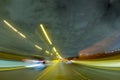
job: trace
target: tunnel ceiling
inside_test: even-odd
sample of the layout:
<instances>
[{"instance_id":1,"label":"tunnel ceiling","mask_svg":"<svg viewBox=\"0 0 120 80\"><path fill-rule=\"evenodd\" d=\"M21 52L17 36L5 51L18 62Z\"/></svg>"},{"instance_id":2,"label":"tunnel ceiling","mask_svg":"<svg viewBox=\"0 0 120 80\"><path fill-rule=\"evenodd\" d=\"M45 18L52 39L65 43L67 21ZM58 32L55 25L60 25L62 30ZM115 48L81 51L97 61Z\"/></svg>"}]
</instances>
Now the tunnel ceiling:
<instances>
[{"instance_id":1,"label":"tunnel ceiling","mask_svg":"<svg viewBox=\"0 0 120 80\"><path fill-rule=\"evenodd\" d=\"M120 34L119 32L120 28L120 1L118 0L0 0L0 29L0 50L3 51L13 52L21 54L31 55L38 54L43 55L43 52L42 52L34 47L33 44L36 44L40 46L45 49L51 49L51 47L43 35L43 34L39 26L39 24L43 24L51 40L56 48L61 54L63 57L77 56L79 51L89 47L104 40L106 38L111 37L111 36ZM19 31L27 36L27 40L22 38L12 30L3 23L3 19L7 20L10 23ZM105 48L108 50L120 47L119 40L119 36L116 41L117 42L114 41L113 47Z\"/></svg>"}]
</instances>

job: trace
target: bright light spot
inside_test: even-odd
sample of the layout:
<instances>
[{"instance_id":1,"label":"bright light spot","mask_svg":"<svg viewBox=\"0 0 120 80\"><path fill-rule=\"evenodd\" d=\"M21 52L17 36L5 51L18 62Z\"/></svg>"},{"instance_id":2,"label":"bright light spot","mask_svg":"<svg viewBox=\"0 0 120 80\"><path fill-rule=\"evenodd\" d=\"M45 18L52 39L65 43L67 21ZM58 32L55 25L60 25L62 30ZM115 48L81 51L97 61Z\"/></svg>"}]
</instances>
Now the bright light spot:
<instances>
[{"instance_id":1,"label":"bright light spot","mask_svg":"<svg viewBox=\"0 0 120 80\"><path fill-rule=\"evenodd\" d=\"M43 32L45 35L47 39L50 44L51 46L52 44L52 43L47 34L47 33L44 28L42 24L40 24L41 27Z\"/></svg>"},{"instance_id":2,"label":"bright light spot","mask_svg":"<svg viewBox=\"0 0 120 80\"><path fill-rule=\"evenodd\" d=\"M26 67L44 67L44 65L42 64L33 64L29 65L24 66Z\"/></svg>"},{"instance_id":3,"label":"bright light spot","mask_svg":"<svg viewBox=\"0 0 120 80\"><path fill-rule=\"evenodd\" d=\"M53 60L53 62L59 62L61 60Z\"/></svg>"},{"instance_id":4,"label":"bright light spot","mask_svg":"<svg viewBox=\"0 0 120 80\"><path fill-rule=\"evenodd\" d=\"M70 60L66 61L66 64L71 64L72 62L73 61L68 61Z\"/></svg>"},{"instance_id":5,"label":"bright light spot","mask_svg":"<svg viewBox=\"0 0 120 80\"><path fill-rule=\"evenodd\" d=\"M35 45L35 47L41 50L43 49L37 45Z\"/></svg>"},{"instance_id":6,"label":"bright light spot","mask_svg":"<svg viewBox=\"0 0 120 80\"><path fill-rule=\"evenodd\" d=\"M26 60L25 63L26 64L25 67L38 67L41 68L46 66L41 62L36 60Z\"/></svg>"}]
</instances>

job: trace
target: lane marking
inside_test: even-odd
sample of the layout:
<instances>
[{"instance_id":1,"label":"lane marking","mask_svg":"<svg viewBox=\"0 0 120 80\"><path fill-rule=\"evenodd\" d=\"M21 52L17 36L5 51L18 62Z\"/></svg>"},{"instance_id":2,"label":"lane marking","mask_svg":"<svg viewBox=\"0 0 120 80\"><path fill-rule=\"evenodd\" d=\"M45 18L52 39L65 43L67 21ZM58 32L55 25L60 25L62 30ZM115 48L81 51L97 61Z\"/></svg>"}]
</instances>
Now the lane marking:
<instances>
[{"instance_id":1,"label":"lane marking","mask_svg":"<svg viewBox=\"0 0 120 80\"><path fill-rule=\"evenodd\" d=\"M21 69L26 68L22 66L20 67L16 67L4 68L0 68L0 72L1 71L13 70Z\"/></svg>"},{"instance_id":2,"label":"lane marking","mask_svg":"<svg viewBox=\"0 0 120 80\"><path fill-rule=\"evenodd\" d=\"M74 72L80 76L82 78L84 79L82 80L91 80L89 79L85 76L79 72L74 70L72 71Z\"/></svg>"},{"instance_id":3,"label":"lane marking","mask_svg":"<svg viewBox=\"0 0 120 80\"><path fill-rule=\"evenodd\" d=\"M99 66L95 66L84 64L78 64L84 66L85 66L89 68L98 69L109 70L118 71L119 70L120 72L120 67L109 67ZM74 63L77 64L79 63Z\"/></svg>"},{"instance_id":4,"label":"lane marking","mask_svg":"<svg viewBox=\"0 0 120 80\"><path fill-rule=\"evenodd\" d=\"M46 69L41 73L39 74L37 79L35 80L42 80L43 77L48 73L56 66L57 62L55 64L51 66ZM41 74L43 75L40 75Z\"/></svg>"}]
</instances>

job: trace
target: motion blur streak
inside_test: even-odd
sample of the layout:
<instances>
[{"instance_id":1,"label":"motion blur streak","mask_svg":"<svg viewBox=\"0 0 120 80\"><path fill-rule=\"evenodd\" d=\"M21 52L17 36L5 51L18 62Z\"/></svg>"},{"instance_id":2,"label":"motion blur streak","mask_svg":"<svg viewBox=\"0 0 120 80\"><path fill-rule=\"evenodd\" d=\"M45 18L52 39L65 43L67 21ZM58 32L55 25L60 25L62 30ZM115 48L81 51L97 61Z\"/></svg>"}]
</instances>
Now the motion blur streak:
<instances>
[{"instance_id":1,"label":"motion blur streak","mask_svg":"<svg viewBox=\"0 0 120 80\"><path fill-rule=\"evenodd\" d=\"M5 20L3 20L4 23L8 25L8 27L9 27L20 35L21 37L25 38L27 37L12 26L12 25Z\"/></svg>"},{"instance_id":2,"label":"motion blur streak","mask_svg":"<svg viewBox=\"0 0 120 80\"><path fill-rule=\"evenodd\" d=\"M120 70L120 60L110 60L96 61L86 61L82 60L84 61L74 61L74 63L81 64L87 66L94 67L94 68L107 69L116 70Z\"/></svg>"},{"instance_id":3,"label":"motion blur streak","mask_svg":"<svg viewBox=\"0 0 120 80\"><path fill-rule=\"evenodd\" d=\"M48 35L47 34L47 33L44 28L42 24L40 24L40 28L41 27L44 34L48 41L50 45L54 45L53 44ZM58 52L57 51L55 47L53 47L53 49L55 52L58 58L62 58Z\"/></svg>"},{"instance_id":4,"label":"motion blur streak","mask_svg":"<svg viewBox=\"0 0 120 80\"><path fill-rule=\"evenodd\" d=\"M35 45L35 47L41 50L43 49L37 45Z\"/></svg>"},{"instance_id":5,"label":"motion blur streak","mask_svg":"<svg viewBox=\"0 0 120 80\"><path fill-rule=\"evenodd\" d=\"M55 47L54 46L53 49L56 53L57 51Z\"/></svg>"},{"instance_id":6,"label":"motion blur streak","mask_svg":"<svg viewBox=\"0 0 120 80\"><path fill-rule=\"evenodd\" d=\"M17 61L5 60L0 60L0 71L3 71L14 70L26 68L24 66L24 62ZM9 55L9 57L10 57L10 56Z\"/></svg>"},{"instance_id":7,"label":"motion blur streak","mask_svg":"<svg viewBox=\"0 0 120 80\"><path fill-rule=\"evenodd\" d=\"M26 69L22 68L24 69L10 71L0 72L0 79L3 80L10 80L8 79L14 80L18 80L18 77L14 77L17 76L21 75L23 77L19 77L19 80L118 80L120 79L119 72L119 71L104 70L102 69L93 68L84 66L77 63L67 64L65 62L58 60L52 60L54 61L50 61L50 64L52 65L50 65L44 69L38 71L37 69L37 71L33 69L30 68ZM6 74L10 74L7 76L6 78Z\"/></svg>"},{"instance_id":8,"label":"motion blur streak","mask_svg":"<svg viewBox=\"0 0 120 80\"><path fill-rule=\"evenodd\" d=\"M42 24L40 24L41 27L43 32L45 35L45 36L50 44L51 46L52 44L52 43L50 39L47 34L47 33L44 28Z\"/></svg>"},{"instance_id":9,"label":"motion blur streak","mask_svg":"<svg viewBox=\"0 0 120 80\"><path fill-rule=\"evenodd\" d=\"M26 38L26 36L19 32L17 33L24 38Z\"/></svg>"},{"instance_id":10,"label":"motion blur streak","mask_svg":"<svg viewBox=\"0 0 120 80\"><path fill-rule=\"evenodd\" d=\"M8 26L9 27L15 31L16 32L18 31L10 24L5 20L3 20L5 24L6 23Z\"/></svg>"},{"instance_id":11,"label":"motion blur streak","mask_svg":"<svg viewBox=\"0 0 120 80\"><path fill-rule=\"evenodd\" d=\"M12 70L16 70L26 68L24 67L11 67L7 68L0 68L0 71L5 71Z\"/></svg>"},{"instance_id":12,"label":"motion blur streak","mask_svg":"<svg viewBox=\"0 0 120 80\"><path fill-rule=\"evenodd\" d=\"M48 54L49 54L49 51L46 50L45 52Z\"/></svg>"}]
</instances>

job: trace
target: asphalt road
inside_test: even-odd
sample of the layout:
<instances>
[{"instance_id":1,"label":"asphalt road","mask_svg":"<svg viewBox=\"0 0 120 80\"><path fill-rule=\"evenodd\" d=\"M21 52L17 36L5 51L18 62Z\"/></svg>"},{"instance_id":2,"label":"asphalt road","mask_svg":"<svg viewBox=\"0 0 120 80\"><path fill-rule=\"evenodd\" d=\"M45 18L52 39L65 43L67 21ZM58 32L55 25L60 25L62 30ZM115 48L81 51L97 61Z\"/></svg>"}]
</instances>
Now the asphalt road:
<instances>
[{"instance_id":1,"label":"asphalt road","mask_svg":"<svg viewBox=\"0 0 120 80\"><path fill-rule=\"evenodd\" d=\"M0 74L0 80L120 80L120 71L116 71L104 70L96 69L83 66L79 64L66 64L63 62L57 62L52 65L48 67L43 70L26 69L15 70L9 71L1 71Z\"/></svg>"}]
</instances>

